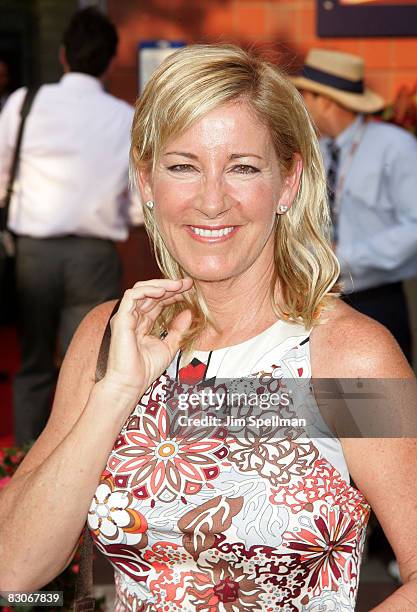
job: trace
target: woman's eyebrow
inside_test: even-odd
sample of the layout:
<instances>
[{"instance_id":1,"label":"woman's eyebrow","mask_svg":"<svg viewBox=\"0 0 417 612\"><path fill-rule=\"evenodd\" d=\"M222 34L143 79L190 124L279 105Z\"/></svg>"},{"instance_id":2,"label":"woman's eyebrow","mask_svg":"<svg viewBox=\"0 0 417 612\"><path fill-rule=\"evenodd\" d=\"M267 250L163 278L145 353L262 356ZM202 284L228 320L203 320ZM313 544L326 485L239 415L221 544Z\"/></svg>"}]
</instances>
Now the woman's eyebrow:
<instances>
[{"instance_id":1,"label":"woman's eyebrow","mask_svg":"<svg viewBox=\"0 0 417 612\"><path fill-rule=\"evenodd\" d=\"M263 157L254 153L234 153L229 156L230 160L249 157L254 157L261 160L263 159ZM194 154L186 152L176 151L171 151L164 153L164 156L170 155L174 155L181 156L191 159L197 160L198 156Z\"/></svg>"},{"instance_id":2,"label":"woman's eyebrow","mask_svg":"<svg viewBox=\"0 0 417 612\"><path fill-rule=\"evenodd\" d=\"M261 160L263 159L263 157L254 153L233 153L235 154L231 154L230 157L231 160L241 158L249 157L253 157L257 158Z\"/></svg>"},{"instance_id":3,"label":"woman's eyebrow","mask_svg":"<svg viewBox=\"0 0 417 612\"><path fill-rule=\"evenodd\" d=\"M197 160L198 158L198 156L191 153L176 151L172 151L164 153L165 157L167 155L173 155L182 156L190 159L194 159Z\"/></svg>"}]
</instances>

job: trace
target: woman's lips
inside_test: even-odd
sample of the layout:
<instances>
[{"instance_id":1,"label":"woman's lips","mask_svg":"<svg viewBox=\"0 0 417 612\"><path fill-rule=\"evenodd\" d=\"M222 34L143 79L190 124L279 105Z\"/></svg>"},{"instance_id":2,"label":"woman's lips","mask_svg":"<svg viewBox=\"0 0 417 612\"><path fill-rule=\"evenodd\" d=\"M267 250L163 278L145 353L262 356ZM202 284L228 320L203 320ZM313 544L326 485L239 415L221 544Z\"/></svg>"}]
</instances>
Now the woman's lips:
<instances>
[{"instance_id":1,"label":"woman's lips","mask_svg":"<svg viewBox=\"0 0 417 612\"><path fill-rule=\"evenodd\" d=\"M190 236L196 241L206 243L213 243L224 242L236 234L240 226L225 226L227 225L219 226L193 226L187 225L186 228Z\"/></svg>"}]
</instances>

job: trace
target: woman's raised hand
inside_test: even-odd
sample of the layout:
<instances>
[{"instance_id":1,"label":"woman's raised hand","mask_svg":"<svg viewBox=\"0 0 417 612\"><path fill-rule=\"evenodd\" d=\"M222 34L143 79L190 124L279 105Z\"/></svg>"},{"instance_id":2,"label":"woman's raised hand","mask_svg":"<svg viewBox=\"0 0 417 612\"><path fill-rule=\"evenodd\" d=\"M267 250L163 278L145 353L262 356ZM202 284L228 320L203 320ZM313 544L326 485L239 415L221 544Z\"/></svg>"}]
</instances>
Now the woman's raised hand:
<instances>
[{"instance_id":1,"label":"woman's raised hand","mask_svg":"<svg viewBox=\"0 0 417 612\"><path fill-rule=\"evenodd\" d=\"M111 318L111 340L106 374L103 380L125 393L131 393L134 400L147 389L170 364L179 348L182 337L190 327L192 316L190 310L182 311L172 322L163 340L150 334L156 319L165 307L183 299L183 293L191 288L193 282L190 277L176 280L158 279L136 283L133 287L125 292L117 313Z\"/></svg>"}]
</instances>

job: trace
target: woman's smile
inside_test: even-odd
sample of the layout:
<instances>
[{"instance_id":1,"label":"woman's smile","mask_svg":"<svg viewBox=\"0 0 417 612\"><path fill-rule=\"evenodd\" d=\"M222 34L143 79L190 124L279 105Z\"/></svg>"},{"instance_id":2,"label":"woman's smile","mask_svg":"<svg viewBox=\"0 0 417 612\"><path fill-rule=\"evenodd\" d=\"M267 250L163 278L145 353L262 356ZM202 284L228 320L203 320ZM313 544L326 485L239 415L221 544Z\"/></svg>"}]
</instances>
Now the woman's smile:
<instances>
[{"instance_id":1,"label":"woman's smile","mask_svg":"<svg viewBox=\"0 0 417 612\"><path fill-rule=\"evenodd\" d=\"M186 225L185 227L189 235L198 242L207 243L215 243L224 242L233 238L238 231L240 226L236 226L220 225L216 226L196 225Z\"/></svg>"}]
</instances>

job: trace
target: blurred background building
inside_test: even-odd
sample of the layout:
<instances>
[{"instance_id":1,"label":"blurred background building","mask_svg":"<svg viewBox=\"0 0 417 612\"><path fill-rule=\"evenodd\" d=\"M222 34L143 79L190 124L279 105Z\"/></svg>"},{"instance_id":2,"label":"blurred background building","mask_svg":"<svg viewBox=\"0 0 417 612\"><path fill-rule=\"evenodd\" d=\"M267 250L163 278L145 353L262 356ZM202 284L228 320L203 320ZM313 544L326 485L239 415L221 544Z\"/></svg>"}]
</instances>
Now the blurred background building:
<instances>
[{"instance_id":1,"label":"blurred background building","mask_svg":"<svg viewBox=\"0 0 417 612\"><path fill-rule=\"evenodd\" d=\"M318 38L317 7L324 2L330 12L333 4L353 2L350 0L89 0L0 0L0 55L10 58L15 87L32 81L49 82L58 79L61 73L57 52L65 25L75 10L90 5L99 6L113 20L120 34L120 42L117 65L110 82L110 92L133 103L137 93L137 46L140 41L152 39L182 40L186 42L225 41L258 46L275 50L275 58L294 70L310 47L324 47L362 55L366 63L368 84L390 103L403 86L414 88L417 80L417 37L356 37ZM372 0L374 5L401 5L405 0ZM407 0L410 8L414 8L417 24L417 1L414 6ZM370 1L358 0L366 5Z\"/></svg>"}]
</instances>

